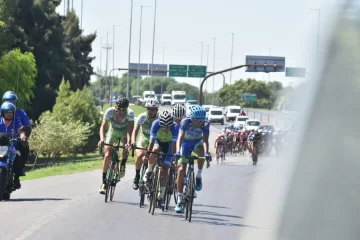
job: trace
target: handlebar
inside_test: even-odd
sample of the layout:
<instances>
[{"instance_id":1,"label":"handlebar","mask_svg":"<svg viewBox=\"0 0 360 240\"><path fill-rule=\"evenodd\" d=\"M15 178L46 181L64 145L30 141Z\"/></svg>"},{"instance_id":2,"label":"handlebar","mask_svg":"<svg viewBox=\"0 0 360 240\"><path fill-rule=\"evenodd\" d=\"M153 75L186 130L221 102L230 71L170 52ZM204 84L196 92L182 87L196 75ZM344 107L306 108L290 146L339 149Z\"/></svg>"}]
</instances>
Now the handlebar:
<instances>
[{"instance_id":1,"label":"handlebar","mask_svg":"<svg viewBox=\"0 0 360 240\"><path fill-rule=\"evenodd\" d=\"M109 144L102 142L101 141L101 145L99 151L100 155L103 154L103 147L105 146L109 146L113 147L118 150L121 149L119 148L126 149L127 147L127 145L123 146L120 145L120 141L118 141L118 145Z\"/></svg>"},{"instance_id":2,"label":"handlebar","mask_svg":"<svg viewBox=\"0 0 360 240\"><path fill-rule=\"evenodd\" d=\"M134 157L134 153L135 149L143 150L147 151L147 153L155 154L163 156L171 156L171 157L174 155L170 154L166 154L159 152L152 151L148 151L148 149L139 147L137 147L133 145L132 148L132 157Z\"/></svg>"}]
</instances>

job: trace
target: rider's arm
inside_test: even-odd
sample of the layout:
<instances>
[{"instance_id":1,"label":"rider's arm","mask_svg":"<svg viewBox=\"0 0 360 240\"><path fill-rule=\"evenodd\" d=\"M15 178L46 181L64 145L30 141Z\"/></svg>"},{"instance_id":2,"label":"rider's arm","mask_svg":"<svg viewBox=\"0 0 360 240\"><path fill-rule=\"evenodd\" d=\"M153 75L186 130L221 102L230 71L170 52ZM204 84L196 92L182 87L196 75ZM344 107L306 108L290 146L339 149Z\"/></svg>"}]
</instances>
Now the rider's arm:
<instances>
[{"instance_id":1,"label":"rider's arm","mask_svg":"<svg viewBox=\"0 0 360 240\"><path fill-rule=\"evenodd\" d=\"M136 138L138 134L140 127L140 126L137 121L136 124L135 124L133 132L132 131L131 143L134 144L136 143Z\"/></svg>"},{"instance_id":2,"label":"rider's arm","mask_svg":"<svg viewBox=\"0 0 360 240\"><path fill-rule=\"evenodd\" d=\"M159 131L160 127L159 120L155 120L152 124L150 132L150 139L148 147L149 152L150 151L152 151L153 147L154 146L158 131Z\"/></svg>"},{"instance_id":3,"label":"rider's arm","mask_svg":"<svg viewBox=\"0 0 360 240\"><path fill-rule=\"evenodd\" d=\"M104 120L103 120L101 125L99 135L100 133L100 141L103 142L104 142L105 135L107 130L108 130L108 122Z\"/></svg>"},{"instance_id":4,"label":"rider's arm","mask_svg":"<svg viewBox=\"0 0 360 240\"><path fill-rule=\"evenodd\" d=\"M19 118L23 127L22 128L26 135L26 137L30 137L30 135L32 131L31 124L27 115L26 112L21 109L17 109L16 114Z\"/></svg>"},{"instance_id":5,"label":"rider's arm","mask_svg":"<svg viewBox=\"0 0 360 240\"><path fill-rule=\"evenodd\" d=\"M209 153L209 143L208 141L209 137L209 133L204 133L203 136L204 150L205 153Z\"/></svg>"},{"instance_id":6,"label":"rider's arm","mask_svg":"<svg viewBox=\"0 0 360 240\"><path fill-rule=\"evenodd\" d=\"M172 146L171 146L172 148L172 154L174 155L176 152L176 143L178 138L179 130L179 126L177 124L173 124L172 129L171 127L172 135L172 144L171 142Z\"/></svg>"},{"instance_id":7,"label":"rider's arm","mask_svg":"<svg viewBox=\"0 0 360 240\"><path fill-rule=\"evenodd\" d=\"M185 133L184 131L180 129L179 132L178 138L176 144L176 152L180 152L181 147L183 139L184 139Z\"/></svg>"},{"instance_id":8,"label":"rider's arm","mask_svg":"<svg viewBox=\"0 0 360 240\"><path fill-rule=\"evenodd\" d=\"M214 148L217 148L218 143L218 139L215 140L215 144Z\"/></svg>"},{"instance_id":9,"label":"rider's arm","mask_svg":"<svg viewBox=\"0 0 360 240\"><path fill-rule=\"evenodd\" d=\"M135 120L134 113L131 109L131 111L128 111L127 116L128 120L129 124L128 122L127 133L127 145L129 146L132 142L132 135L134 128L134 122Z\"/></svg>"}]
</instances>

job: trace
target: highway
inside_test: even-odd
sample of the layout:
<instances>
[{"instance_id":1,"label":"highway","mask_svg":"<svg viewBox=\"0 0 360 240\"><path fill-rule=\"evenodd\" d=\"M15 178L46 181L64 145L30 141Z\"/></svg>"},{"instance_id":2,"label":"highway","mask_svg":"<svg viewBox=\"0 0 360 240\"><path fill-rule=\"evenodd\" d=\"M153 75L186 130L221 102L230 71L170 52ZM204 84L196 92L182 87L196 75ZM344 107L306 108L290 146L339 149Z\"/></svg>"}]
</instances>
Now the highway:
<instances>
[{"instance_id":1,"label":"highway","mask_svg":"<svg viewBox=\"0 0 360 240\"><path fill-rule=\"evenodd\" d=\"M132 181L135 174L134 165L128 165L125 178L118 184L113 203L104 203L104 196L98 193L101 177L100 170L64 176L59 176L23 182L21 189L12 195L12 201L0 203L0 211L4 220L1 225L1 239L55 239L96 239L109 238L134 239L138 238L157 239L216 239L226 236L227 239L236 239L244 229L249 229L253 232L260 233L264 227L261 222L256 219L246 219L246 214L255 178L270 170L275 158L269 157L260 158L258 167L251 166L249 156L230 156L223 164L217 164L213 161L210 168L203 171L203 190L197 193L193 209L193 222L189 223L183 219L183 215L174 213L174 201L171 202L171 209L166 213L157 208L154 216L148 214L147 201L144 209L140 209L138 204L139 200L138 191L132 190ZM211 126L210 144L211 148L218 130ZM264 181L263 189L269 189L268 181Z\"/></svg>"}]
</instances>

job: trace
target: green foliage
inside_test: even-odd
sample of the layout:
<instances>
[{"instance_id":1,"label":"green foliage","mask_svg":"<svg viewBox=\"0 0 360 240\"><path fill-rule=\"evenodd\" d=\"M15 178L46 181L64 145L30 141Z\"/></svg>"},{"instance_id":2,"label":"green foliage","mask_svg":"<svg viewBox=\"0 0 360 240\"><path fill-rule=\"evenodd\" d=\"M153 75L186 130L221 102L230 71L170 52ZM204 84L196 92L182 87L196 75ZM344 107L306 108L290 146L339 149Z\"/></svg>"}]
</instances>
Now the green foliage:
<instances>
[{"instance_id":1,"label":"green foliage","mask_svg":"<svg viewBox=\"0 0 360 240\"><path fill-rule=\"evenodd\" d=\"M30 102L33 97L34 97L33 90L35 86L35 79L37 75L36 62L33 54L28 52L23 54L19 49L15 49L3 55L0 59L0 91L3 92L10 90L16 91L18 95L21 100L20 103L26 102Z\"/></svg>"},{"instance_id":2,"label":"green foliage","mask_svg":"<svg viewBox=\"0 0 360 240\"><path fill-rule=\"evenodd\" d=\"M29 141L30 148L38 155L53 156L59 156L63 154L76 154L80 148L82 148L86 143L91 131L91 127L90 124L85 124L80 121L75 121L71 119L67 119L66 125L60 121L56 121L48 111L42 117L41 121L37 122L37 126L33 129L31 137Z\"/></svg>"},{"instance_id":3,"label":"green foliage","mask_svg":"<svg viewBox=\"0 0 360 240\"><path fill-rule=\"evenodd\" d=\"M283 87L280 82L274 82L266 83L262 81L258 81L254 79L250 79L244 80L240 80L231 85L226 85L217 93L217 97L221 105L239 105L245 107L272 108L276 101L278 95L281 91ZM257 101L252 103L250 102L242 102L242 93L257 94Z\"/></svg>"}]
</instances>

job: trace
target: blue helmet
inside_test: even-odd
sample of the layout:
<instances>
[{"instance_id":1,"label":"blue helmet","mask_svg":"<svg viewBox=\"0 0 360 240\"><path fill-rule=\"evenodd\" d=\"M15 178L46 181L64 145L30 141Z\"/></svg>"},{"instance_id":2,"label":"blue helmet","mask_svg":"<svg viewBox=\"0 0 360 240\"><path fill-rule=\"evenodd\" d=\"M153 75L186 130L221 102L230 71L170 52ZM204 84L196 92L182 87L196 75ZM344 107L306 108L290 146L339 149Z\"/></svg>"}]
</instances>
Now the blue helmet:
<instances>
[{"instance_id":1,"label":"blue helmet","mask_svg":"<svg viewBox=\"0 0 360 240\"><path fill-rule=\"evenodd\" d=\"M17 101L18 99L18 97L15 92L11 91L8 91L4 93L2 98L2 102L11 101L15 101L13 100Z\"/></svg>"},{"instance_id":2,"label":"blue helmet","mask_svg":"<svg viewBox=\"0 0 360 240\"><path fill-rule=\"evenodd\" d=\"M16 110L16 106L13 103L9 102L4 102L1 106L1 116L5 117L4 116L4 112L7 111L14 111L14 114Z\"/></svg>"},{"instance_id":3,"label":"blue helmet","mask_svg":"<svg viewBox=\"0 0 360 240\"><path fill-rule=\"evenodd\" d=\"M206 110L202 107L198 105L192 105L189 107L190 113L190 117L193 119L199 120L203 120L203 122L206 118Z\"/></svg>"}]
</instances>

